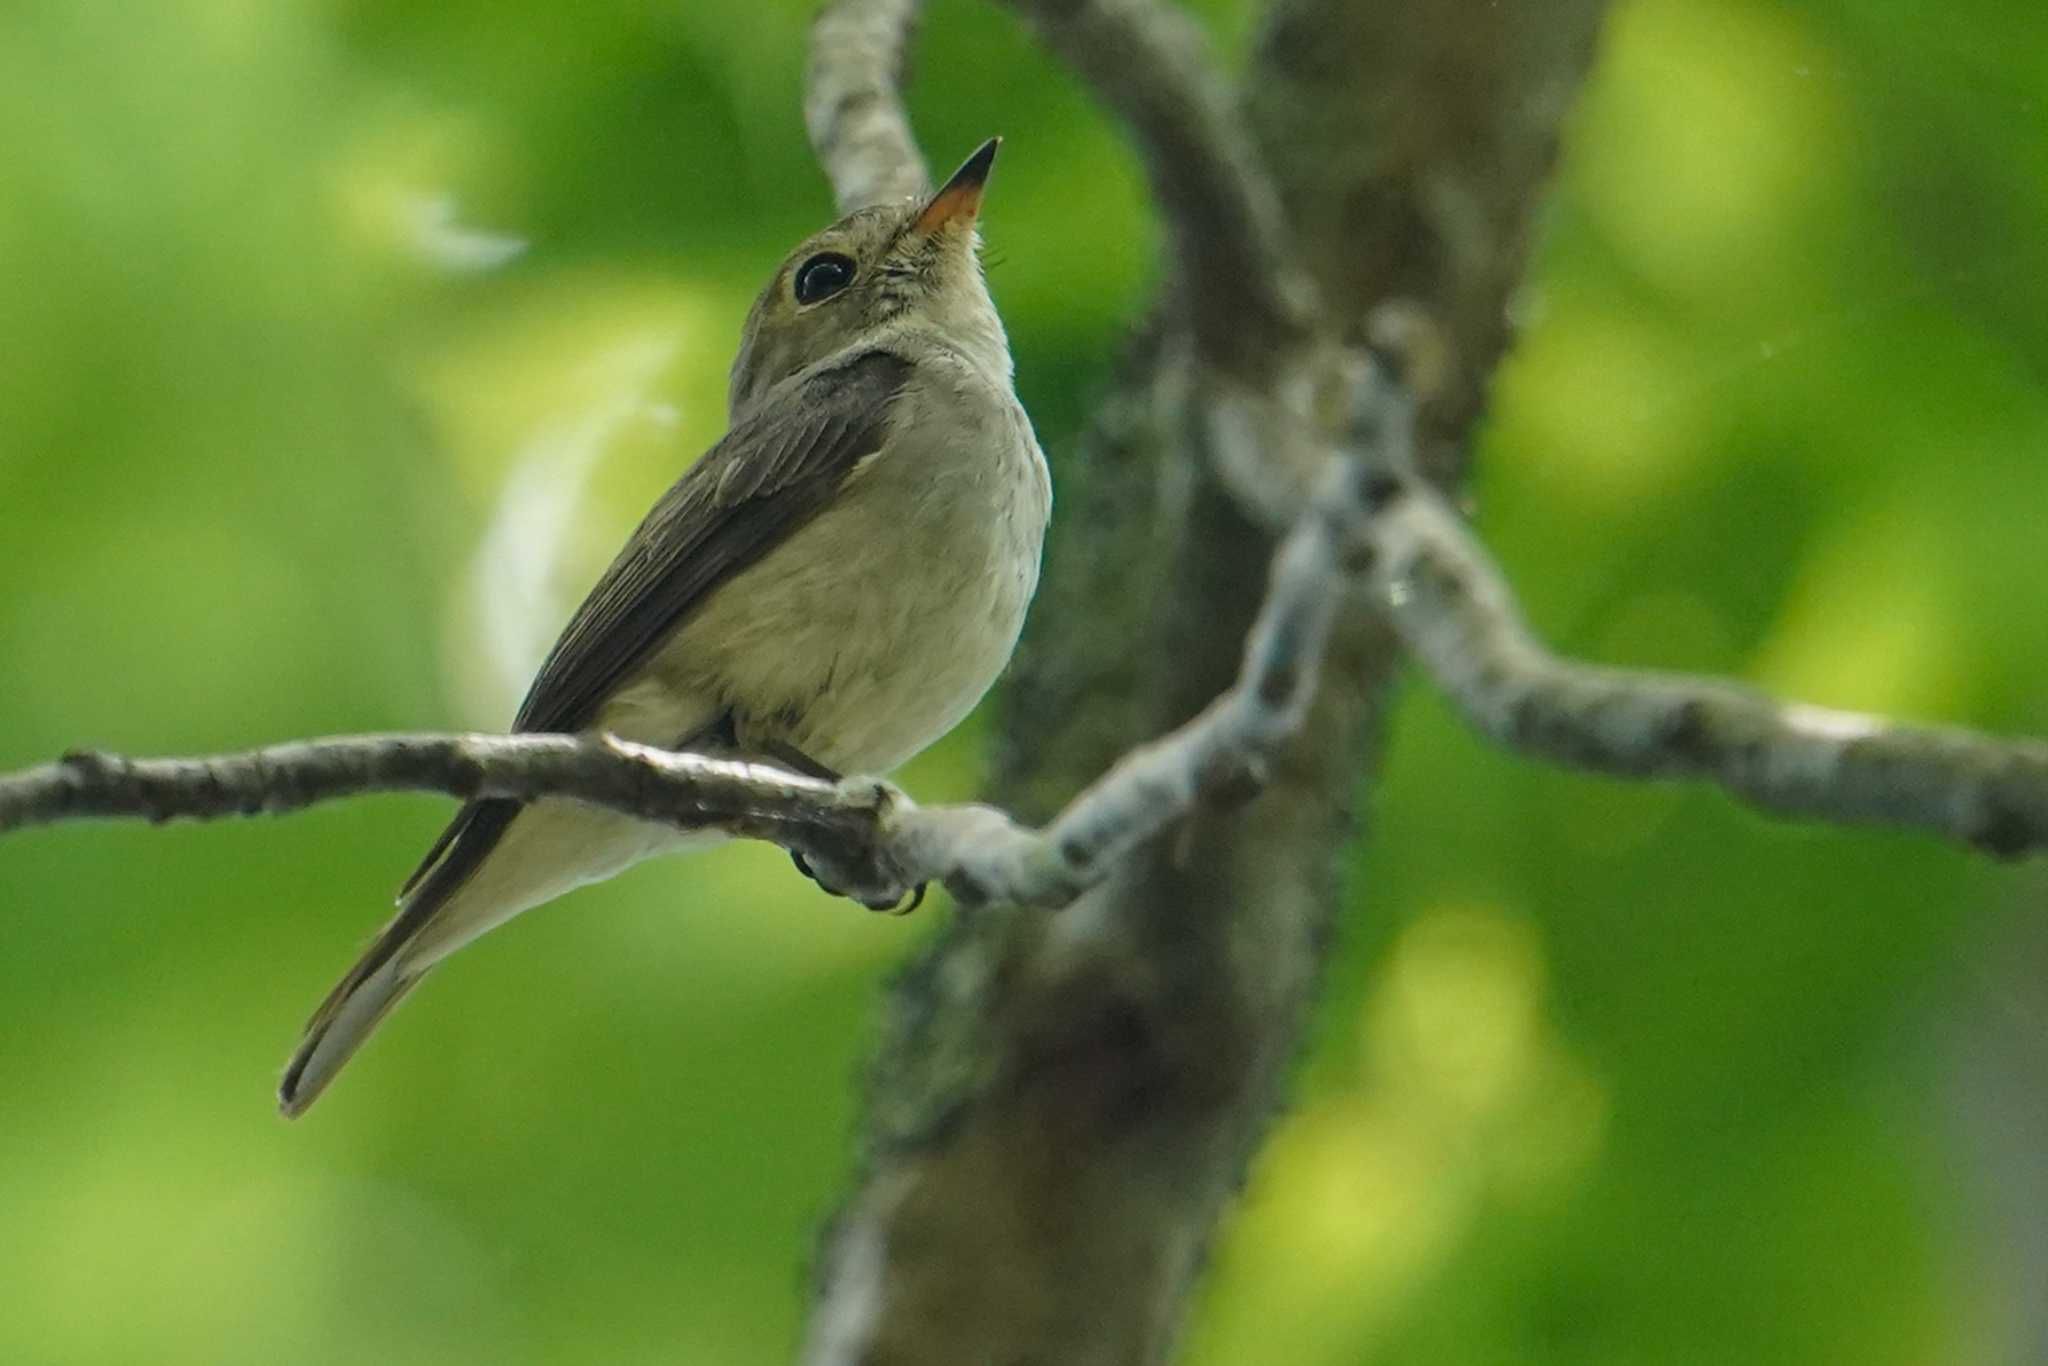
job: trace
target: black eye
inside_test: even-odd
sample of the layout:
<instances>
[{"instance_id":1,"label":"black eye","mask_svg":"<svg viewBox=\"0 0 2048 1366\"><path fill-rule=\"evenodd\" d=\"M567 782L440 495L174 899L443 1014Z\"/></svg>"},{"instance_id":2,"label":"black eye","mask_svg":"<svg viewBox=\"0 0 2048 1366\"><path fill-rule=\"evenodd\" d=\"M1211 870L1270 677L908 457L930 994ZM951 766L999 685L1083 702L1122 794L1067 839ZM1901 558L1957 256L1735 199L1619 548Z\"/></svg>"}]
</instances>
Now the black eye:
<instances>
[{"instance_id":1,"label":"black eye","mask_svg":"<svg viewBox=\"0 0 2048 1366\"><path fill-rule=\"evenodd\" d=\"M853 280L856 270L855 262L842 254L828 252L815 255L804 262L796 274L794 285L795 298L800 305L811 305L831 297L846 288Z\"/></svg>"}]
</instances>

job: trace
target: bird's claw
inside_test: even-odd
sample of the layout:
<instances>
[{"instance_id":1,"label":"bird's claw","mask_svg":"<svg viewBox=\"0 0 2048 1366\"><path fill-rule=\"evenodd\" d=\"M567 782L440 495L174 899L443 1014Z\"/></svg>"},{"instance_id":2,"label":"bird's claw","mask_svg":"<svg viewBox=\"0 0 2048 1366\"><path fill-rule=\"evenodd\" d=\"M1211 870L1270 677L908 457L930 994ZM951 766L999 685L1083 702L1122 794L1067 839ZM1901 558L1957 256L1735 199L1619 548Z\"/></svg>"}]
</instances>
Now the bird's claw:
<instances>
[{"instance_id":1,"label":"bird's claw","mask_svg":"<svg viewBox=\"0 0 2048 1366\"><path fill-rule=\"evenodd\" d=\"M900 916L910 914L920 907L926 895L928 884L920 882L908 893L907 898L900 896L884 900L854 897L870 911ZM826 883L815 871L806 857L800 851L790 850L790 857L797 870L830 896L845 896L850 895Z\"/></svg>"},{"instance_id":2,"label":"bird's claw","mask_svg":"<svg viewBox=\"0 0 2048 1366\"><path fill-rule=\"evenodd\" d=\"M917 910L925 898L928 884L921 882L911 889L906 898L900 897L887 901L863 901L863 905L871 911L898 916L906 916Z\"/></svg>"}]
</instances>

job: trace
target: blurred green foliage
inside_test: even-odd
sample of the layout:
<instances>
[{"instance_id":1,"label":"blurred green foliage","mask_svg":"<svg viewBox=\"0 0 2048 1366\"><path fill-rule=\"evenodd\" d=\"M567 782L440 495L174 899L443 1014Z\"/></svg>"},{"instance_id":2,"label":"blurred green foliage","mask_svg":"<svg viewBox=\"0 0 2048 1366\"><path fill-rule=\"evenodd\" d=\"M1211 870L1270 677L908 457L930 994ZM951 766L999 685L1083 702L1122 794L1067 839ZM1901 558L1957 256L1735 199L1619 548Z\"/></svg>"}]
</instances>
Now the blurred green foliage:
<instances>
[{"instance_id":1,"label":"blurred green foliage","mask_svg":"<svg viewBox=\"0 0 2048 1366\"><path fill-rule=\"evenodd\" d=\"M0 764L24 765L80 743L171 753L362 729L503 724L535 654L637 512L721 427L724 372L747 298L782 251L830 212L796 115L808 4L12 0L0 28ZM34 1363L782 1361L797 1337L809 1245L840 1184L877 985L936 921L871 918L820 898L760 847L643 867L487 939L437 977L303 1125L275 1120L268 1093L298 1023L373 928L446 803L390 798L211 828L58 828L0 846L0 1361ZM1542 770L1484 748L1419 687L1404 708L1297 1104L1258 1165L1190 1332L1193 1363L1975 1363L2022 1359L2042 1290L2010 1235L2030 1220L1952 1102L1986 966L2040 915L2042 882L1912 837L1778 826L1701 790L1621 785ZM2032 0L1624 0L1579 115L1483 450L1474 508L1549 637L1600 661L1722 671L1813 701L2042 734L2048 713L2048 12ZM1027 399L1057 466L1148 285L1154 233L1129 153L1065 77L989 5L938 0L920 50L913 106L935 161L1008 134L987 228ZM972 725L906 775L921 796L971 792L980 742ZM1205 5L1225 50L1242 50L1250 9ZM2039 1046L2039 998L2020 995L2018 1030Z\"/></svg>"}]
</instances>

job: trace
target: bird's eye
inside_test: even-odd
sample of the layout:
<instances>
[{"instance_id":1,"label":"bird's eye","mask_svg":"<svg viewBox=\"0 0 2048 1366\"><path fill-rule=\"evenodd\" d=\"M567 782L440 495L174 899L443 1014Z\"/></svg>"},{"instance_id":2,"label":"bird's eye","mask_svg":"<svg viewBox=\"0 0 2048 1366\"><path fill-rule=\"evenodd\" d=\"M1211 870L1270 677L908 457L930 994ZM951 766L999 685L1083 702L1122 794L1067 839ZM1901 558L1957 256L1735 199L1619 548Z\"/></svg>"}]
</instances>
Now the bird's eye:
<instances>
[{"instance_id":1,"label":"bird's eye","mask_svg":"<svg viewBox=\"0 0 2048 1366\"><path fill-rule=\"evenodd\" d=\"M843 254L826 252L816 255L805 261L796 274L794 285L795 299L801 305L815 304L829 298L845 289L853 280L856 270L855 262Z\"/></svg>"}]
</instances>

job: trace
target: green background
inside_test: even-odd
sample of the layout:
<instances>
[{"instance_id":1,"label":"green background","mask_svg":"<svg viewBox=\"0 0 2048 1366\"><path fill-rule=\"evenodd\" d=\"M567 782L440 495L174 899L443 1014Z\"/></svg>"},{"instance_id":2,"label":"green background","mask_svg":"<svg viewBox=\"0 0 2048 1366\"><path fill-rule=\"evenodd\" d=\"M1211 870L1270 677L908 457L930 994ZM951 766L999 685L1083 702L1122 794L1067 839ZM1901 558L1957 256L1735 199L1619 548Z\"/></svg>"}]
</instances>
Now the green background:
<instances>
[{"instance_id":1,"label":"green background","mask_svg":"<svg viewBox=\"0 0 2048 1366\"><path fill-rule=\"evenodd\" d=\"M504 724L537 654L639 510L721 429L724 372L751 291L830 205L799 132L806 4L14 0L0 29L0 766L28 765L76 744L189 753L317 733ZM1298 1096L1223 1237L1186 1351L1193 1363L1985 1363L2042 1359L2048 1181L2048 937L2039 872L1997 867L1918 837L1798 828L1757 818L1710 792L1554 774L1483 747L1419 685L1410 687ZM824 899L761 846L646 866L494 934L437 975L302 1124L275 1118L270 1091L300 1022L372 931L448 803L388 797L215 827L68 826L0 843L0 1361L34 1363L778 1362L794 1347L813 1233L841 1184L878 986L949 909L893 921ZM1473 511L1550 639L1597 660L1725 672L1809 701L2026 733L2048 728L2048 11L2035 0L1626 0L1576 119L1473 490ZM937 0L912 102L935 161L1007 135L985 222L1024 394L1057 470L1154 272L1155 232L1129 150L1003 12ZM921 797L973 791L982 737L972 724L906 772ZM1222 50L1243 50L1250 11L1207 5Z\"/></svg>"}]
</instances>

